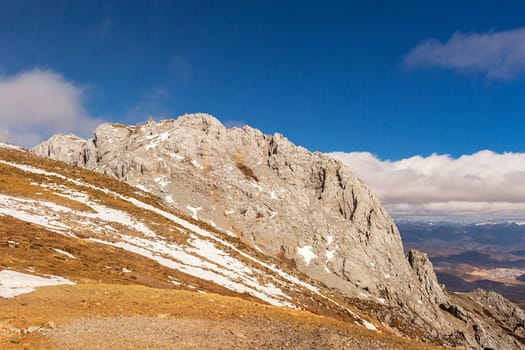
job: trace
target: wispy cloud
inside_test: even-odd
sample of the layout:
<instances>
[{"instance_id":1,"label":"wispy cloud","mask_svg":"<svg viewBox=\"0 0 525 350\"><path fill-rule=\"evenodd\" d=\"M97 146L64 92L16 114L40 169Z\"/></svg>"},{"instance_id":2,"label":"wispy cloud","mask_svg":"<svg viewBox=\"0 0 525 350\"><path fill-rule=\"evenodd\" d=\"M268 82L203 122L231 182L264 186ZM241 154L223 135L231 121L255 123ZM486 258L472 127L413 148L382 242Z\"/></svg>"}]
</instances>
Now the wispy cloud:
<instances>
[{"instance_id":1,"label":"wispy cloud","mask_svg":"<svg viewBox=\"0 0 525 350\"><path fill-rule=\"evenodd\" d=\"M171 98L170 92L162 86L157 86L145 92L139 102L128 109L127 116L134 120L143 120L148 117L151 117L155 119L164 119L170 117L170 110L166 106L167 101Z\"/></svg>"},{"instance_id":2,"label":"wispy cloud","mask_svg":"<svg viewBox=\"0 0 525 350\"><path fill-rule=\"evenodd\" d=\"M86 111L83 104L83 90L72 82L67 80L61 75L51 71L46 71L37 69L9 77L0 77L0 133L5 141L29 147L34 145L54 133L61 132L73 132L85 137L94 130L96 126L103 121L91 117Z\"/></svg>"},{"instance_id":3,"label":"wispy cloud","mask_svg":"<svg viewBox=\"0 0 525 350\"><path fill-rule=\"evenodd\" d=\"M409 52L405 59L405 64L410 67L425 66L433 66L451 69L458 71L480 73L493 80L509 80L525 73L525 27L513 30L482 33L465 33L455 32L448 41L443 43L435 39L429 39L423 42Z\"/></svg>"},{"instance_id":4,"label":"wispy cloud","mask_svg":"<svg viewBox=\"0 0 525 350\"><path fill-rule=\"evenodd\" d=\"M449 155L433 155L426 157L417 156L397 161L384 161L369 153L330 153L329 155L342 161L371 187L394 217L402 218L407 217L473 219L479 218L518 219L525 217L525 153L507 153L499 154L486 150L452 159Z\"/></svg>"},{"instance_id":5,"label":"wispy cloud","mask_svg":"<svg viewBox=\"0 0 525 350\"><path fill-rule=\"evenodd\" d=\"M223 125L227 128L232 128L236 127L237 128L241 128L247 125L247 123L241 120L227 120L223 122Z\"/></svg>"}]
</instances>

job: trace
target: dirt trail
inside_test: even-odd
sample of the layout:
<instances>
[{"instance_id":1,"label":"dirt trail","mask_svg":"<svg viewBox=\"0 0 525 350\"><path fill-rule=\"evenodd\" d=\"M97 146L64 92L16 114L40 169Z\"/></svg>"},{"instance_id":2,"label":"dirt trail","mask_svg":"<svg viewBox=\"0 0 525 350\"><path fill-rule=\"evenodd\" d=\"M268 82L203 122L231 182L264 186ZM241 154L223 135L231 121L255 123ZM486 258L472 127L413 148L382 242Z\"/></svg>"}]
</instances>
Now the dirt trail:
<instances>
[{"instance_id":1,"label":"dirt trail","mask_svg":"<svg viewBox=\"0 0 525 350\"><path fill-rule=\"evenodd\" d=\"M61 349L135 349L139 347L145 349L287 349L401 349L401 346L393 346L382 340L359 334L353 334L347 331L331 329L320 326L304 325L261 319L212 321L189 319L161 319L153 317L121 317L104 319L81 319L73 321L64 326L45 332L56 346Z\"/></svg>"},{"instance_id":2,"label":"dirt trail","mask_svg":"<svg viewBox=\"0 0 525 350\"><path fill-rule=\"evenodd\" d=\"M7 349L173 349L397 349L441 349L436 347L415 342L395 336L385 331L377 332L367 330L363 327L306 312L260 304L246 300L214 294L158 289L135 285L110 285L93 283L70 286L41 287L35 292L10 299L0 299L0 349Z\"/></svg>"}]
</instances>

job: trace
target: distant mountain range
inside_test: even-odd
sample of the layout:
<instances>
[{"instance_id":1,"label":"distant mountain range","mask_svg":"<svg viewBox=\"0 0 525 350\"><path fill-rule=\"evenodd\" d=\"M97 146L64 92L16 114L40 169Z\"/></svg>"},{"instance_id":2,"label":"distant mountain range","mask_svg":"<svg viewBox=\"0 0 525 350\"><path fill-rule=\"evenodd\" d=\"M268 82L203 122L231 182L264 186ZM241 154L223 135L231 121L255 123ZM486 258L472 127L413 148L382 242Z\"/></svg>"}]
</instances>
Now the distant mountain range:
<instances>
[{"instance_id":1,"label":"distant mountain range","mask_svg":"<svg viewBox=\"0 0 525 350\"><path fill-rule=\"evenodd\" d=\"M525 244L525 225L516 222L494 223L465 223L421 221L417 222L399 221L398 226L406 247L424 250L428 253L437 271L437 275L440 282L445 284L450 291L469 292L477 288L494 289L525 308Z\"/></svg>"}]
</instances>

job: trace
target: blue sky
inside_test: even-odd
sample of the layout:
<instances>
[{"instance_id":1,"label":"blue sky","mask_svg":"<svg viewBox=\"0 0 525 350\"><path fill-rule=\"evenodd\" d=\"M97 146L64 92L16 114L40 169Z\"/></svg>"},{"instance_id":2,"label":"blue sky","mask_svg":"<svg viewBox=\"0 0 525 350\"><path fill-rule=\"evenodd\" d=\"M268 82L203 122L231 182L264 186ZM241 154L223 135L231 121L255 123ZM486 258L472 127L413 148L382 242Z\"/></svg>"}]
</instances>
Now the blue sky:
<instances>
[{"instance_id":1,"label":"blue sky","mask_svg":"<svg viewBox=\"0 0 525 350\"><path fill-rule=\"evenodd\" d=\"M268 133L280 132L299 145L322 152L341 151L337 156L368 183L395 217L525 221L525 145L523 141L525 102L525 4L521 1L261 1L0 1L0 140L31 147L58 131L89 137L100 122L143 123L150 115L156 119L173 118L185 113L208 112L227 125L250 125Z\"/></svg>"},{"instance_id":2,"label":"blue sky","mask_svg":"<svg viewBox=\"0 0 525 350\"><path fill-rule=\"evenodd\" d=\"M523 133L525 62L514 64L508 73L492 74L489 66L501 64L500 58L483 65L451 63L444 56L456 54L443 48L437 58L424 52L411 61L408 56L420 45L433 38L445 45L455 33L489 35L525 27L525 5L518 1L371 1L102 1L5 1L0 4L0 74L4 83L12 82L24 74L46 73L74 89L75 109L83 117L63 124L65 129L89 135L93 119L134 124L144 121L150 115L159 118L175 117L183 113L206 112L229 124L246 123L267 133L281 132L297 144L319 151L368 151L383 159L399 160L413 155L448 154L456 157L486 149L498 152L525 152ZM9 135L23 135L24 129L36 125L24 126L6 112L2 117ZM54 128L49 123L33 131L31 141L60 130L60 122ZM464 55L476 56L489 47L477 47Z\"/></svg>"}]
</instances>

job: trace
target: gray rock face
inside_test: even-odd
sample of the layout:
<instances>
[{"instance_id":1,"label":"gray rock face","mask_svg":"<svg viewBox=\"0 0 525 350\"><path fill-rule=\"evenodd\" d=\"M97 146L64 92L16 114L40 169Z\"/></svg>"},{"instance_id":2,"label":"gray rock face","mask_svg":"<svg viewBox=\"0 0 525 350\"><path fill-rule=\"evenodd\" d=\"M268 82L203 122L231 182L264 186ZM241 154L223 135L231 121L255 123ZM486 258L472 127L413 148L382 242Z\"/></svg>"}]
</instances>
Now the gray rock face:
<instances>
[{"instance_id":1,"label":"gray rock face","mask_svg":"<svg viewBox=\"0 0 525 350\"><path fill-rule=\"evenodd\" d=\"M499 294L492 291L486 291L481 289L477 289L467 295L471 298L484 307L487 311L491 313L494 318L509 330L525 338L525 312L517 306Z\"/></svg>"},{"instance_id":2,"label":"gray rock face","mask_svg":"<svg viewBox=\"0 0 525 350\"><path fill-rule=\"evenodd\" d=\"M86 141L74 135L57 134L53 136L46 142L37 146L32 151L37 154L76 165L83 165L83 154Z\"/></svg>"},{"instance_id":3,"label":"gray rock face","mask_svg":"<svg viewBox=\"0 0 525 350\"><path fill-rule=\"evenodd\" d=\"M418 277L419 281L423 287L425 297L431 304L442 305L447 305L448 301L443 288L438 283L432 264L428 258L427 254L414 250L409 250L408 259L410 265Z\"/></svg>"},{"instance_id":4,"label":"gray rock face","mask_svg":"<svg viewBox=\"0 0 525 350\"><path fill-rule=\"evenodd\" d=\"M469 344L476 344L475 348L486 349L524 349L523 326L525 321L525 316L522 310L499 294L479 289L471 293L450 293L449 298L450 304L445 309L464 323L460 333Z\"/></svg>"},{"instance_id":5,"label":"gray rock face","mask_svg":"<svg viewBox=\"0 0 525 350\"><path fill-rule=\"evenodd\" d=\"M35 153L75 164L110 175L157 195L168 204L229 234L238 236L246 243L267 254L279 257L312 278L320 281L346 295L364 298L403 310L417 318L420 329L431 337L450 337L457 332L457 326L445 316L449 303L446 294L437 282L432 266L425 254L413 251L406 260L397 227L377 199L361 181L340 162L317 152L313 153L292 143L280 134L268 135L249 127L226 129L217 119L205 114L195 114L157 123L153 121L137 126L103 124L97 128L93 139L82 141L66 136L58 135L33 149Z\"/></svg>"}]
</instances>

